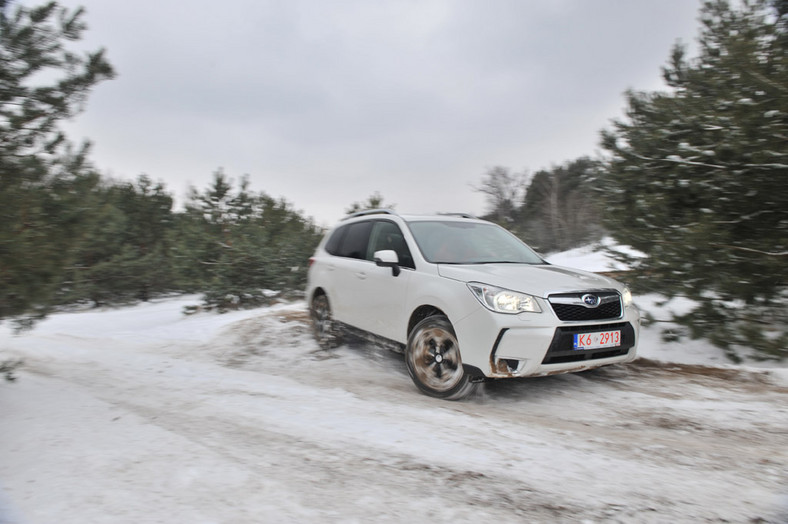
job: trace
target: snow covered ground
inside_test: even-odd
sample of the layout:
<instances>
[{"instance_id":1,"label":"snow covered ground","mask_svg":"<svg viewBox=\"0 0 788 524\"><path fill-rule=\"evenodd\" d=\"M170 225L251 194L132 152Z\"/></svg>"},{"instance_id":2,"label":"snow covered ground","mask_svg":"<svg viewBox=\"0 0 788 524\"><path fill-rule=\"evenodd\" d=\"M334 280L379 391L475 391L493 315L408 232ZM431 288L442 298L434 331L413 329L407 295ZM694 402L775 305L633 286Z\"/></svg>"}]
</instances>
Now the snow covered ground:
<instances>
[{"instance_id":1,"label":"snow covered ground","mask_svg":"<svg viewBox=\"0 0 788 524\"><path fill-rule=\"evenodd\" d=\"M434 400L416 392L398 355L366 345L322 352L311 338L303 301L222 315L205 312L184 316L182 307L198 302L194 296L149 302L128 308L59 313L41 323L32 331L16 337L6 324L0 325L0 358L24 358L16 383L0 383L0 524L79 523L433 522L788 522L788 378L785 367L734 366L718 351L702 342L663 343L654 327L643 331L639 362L586 373L489 383L477 397L457 403ZM597 254L577 254L560 263L598 270ZM655 309L658 297L638 297L642 307Z\"/></svg>"}]
</instances>

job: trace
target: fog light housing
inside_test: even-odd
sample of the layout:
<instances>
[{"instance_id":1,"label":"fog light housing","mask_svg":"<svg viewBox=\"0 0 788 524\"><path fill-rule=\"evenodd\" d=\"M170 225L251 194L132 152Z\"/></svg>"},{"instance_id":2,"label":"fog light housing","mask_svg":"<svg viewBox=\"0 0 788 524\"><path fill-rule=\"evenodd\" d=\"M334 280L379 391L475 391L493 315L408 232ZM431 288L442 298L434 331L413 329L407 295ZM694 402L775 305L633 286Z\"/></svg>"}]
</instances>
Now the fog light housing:
<instances>
[{"instance_id":1,"label":"fog light housing","mask_svg":"<svg viewBox=\"0 0 788 524\"><path fill-rule=\"evenodd\" d=\"M524 361L516 359L504 358L495 358L495 372L503 374L512 375L516 374L521 368L524 362Z\"/></svg>"}]
</instances>

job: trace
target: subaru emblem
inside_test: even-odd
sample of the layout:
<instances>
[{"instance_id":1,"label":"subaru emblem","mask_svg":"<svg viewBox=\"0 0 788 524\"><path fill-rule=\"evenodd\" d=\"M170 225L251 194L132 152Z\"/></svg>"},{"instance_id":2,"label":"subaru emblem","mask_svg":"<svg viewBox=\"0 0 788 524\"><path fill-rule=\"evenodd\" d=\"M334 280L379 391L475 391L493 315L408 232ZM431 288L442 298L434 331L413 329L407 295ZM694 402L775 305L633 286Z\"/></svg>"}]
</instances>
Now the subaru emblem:
<instances>
[{"instance_id":1,"label":"subaru emblem","mask_svg":"<svg viewBox=\"0 0 788 524\"><path fill-rule=\"evenodd\" d=\"M586 306L590 308L596 308L600 303L600 299L598 296L590 294L586 294L581 297L581 299Z\"/></svg>"}]
</instances>

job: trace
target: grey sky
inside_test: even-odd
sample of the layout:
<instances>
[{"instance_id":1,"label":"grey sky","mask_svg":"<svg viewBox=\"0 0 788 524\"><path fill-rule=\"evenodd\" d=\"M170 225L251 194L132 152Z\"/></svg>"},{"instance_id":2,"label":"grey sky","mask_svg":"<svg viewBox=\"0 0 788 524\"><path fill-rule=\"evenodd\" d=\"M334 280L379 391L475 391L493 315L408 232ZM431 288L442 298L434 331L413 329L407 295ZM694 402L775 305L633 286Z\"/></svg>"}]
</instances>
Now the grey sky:
<instances>
[{"instance_id":1,"label":"grey sky","mask_svg":"<svg viewBox=\"0 0 788 524\"><path fill-rule=\"evenodd\" d=\"M127 180L143 173L163 182L180 201L190 185L204 189L218 167L236 180L248 173L254 190L285 199L326 226L342 216L344 209L378 191L402 212L484 211L484 197L473 189L487 168L498 165L532 172L597 152L600 131L623 112L625 89L661 89L660 71L677 39L691 45L697 35L699 2L692 0L305 0L273 1L139 0L132 2L100 0L61 0L62 5L87 7L87 48L105 47L119 77L96 87L83 114L68 128L72 140L90 139L94 144L92 159L104 173Z\"/></svg>"}]
</instances>

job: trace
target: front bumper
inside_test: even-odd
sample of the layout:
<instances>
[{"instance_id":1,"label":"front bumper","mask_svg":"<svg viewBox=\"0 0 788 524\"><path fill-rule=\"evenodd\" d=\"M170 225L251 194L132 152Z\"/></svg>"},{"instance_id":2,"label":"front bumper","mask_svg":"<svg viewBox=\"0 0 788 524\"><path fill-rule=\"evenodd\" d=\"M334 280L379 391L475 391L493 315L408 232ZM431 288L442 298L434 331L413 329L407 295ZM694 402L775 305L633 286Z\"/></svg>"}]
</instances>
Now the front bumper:
<instances>
[{"instance_id":1,"label":"front bumper","mask_svg":"<svg viewBox=\"0 0 788 524\"><path fill-rule=\"evenodd\" d=\"M578 371L615 363L627 362L635 359L640 325L639 314L635 306L624 308L623 318L608 321L580 322L562 322L549 312L539 314L525 313L516 316L494 313L482 308L454 325L462 355L463 363L479 370L487 378L498 378L539 376ZM614 347L589 350L573 350L573 334L599 332L608 330L620 330L622 336L621 345Z\"/></svg>"}]
</instances>

